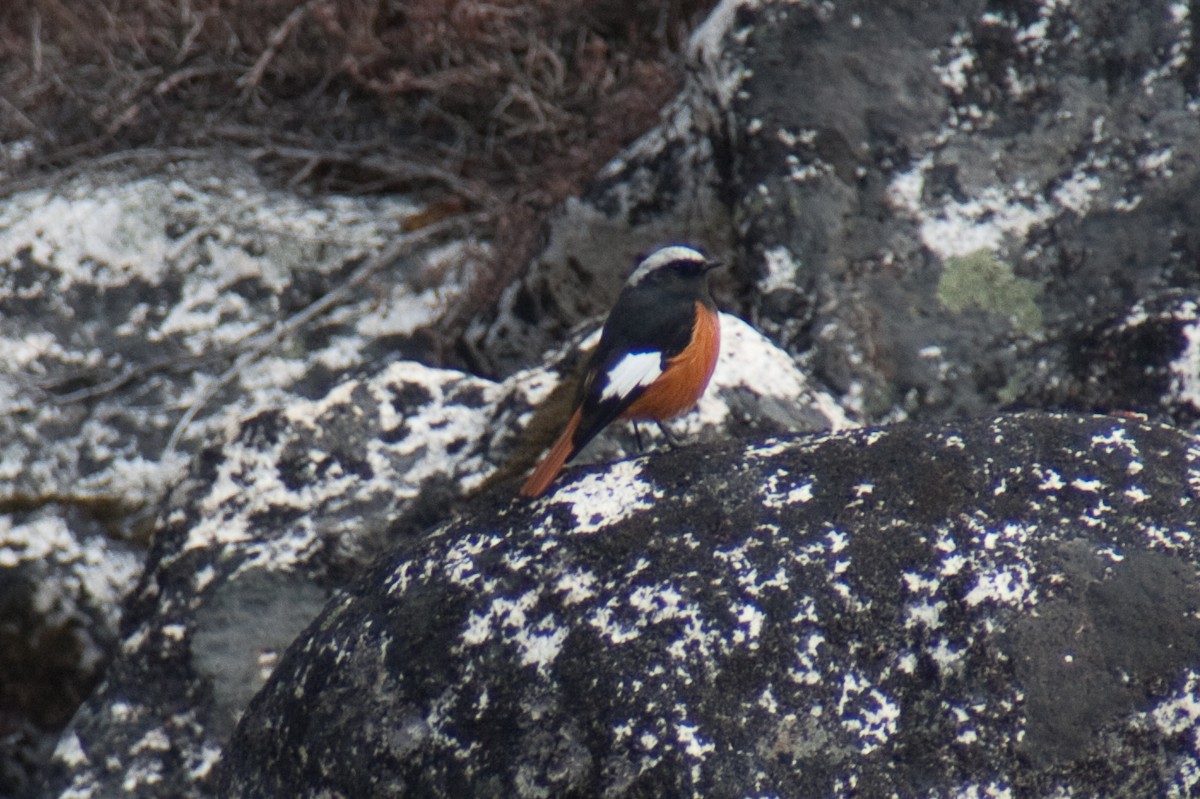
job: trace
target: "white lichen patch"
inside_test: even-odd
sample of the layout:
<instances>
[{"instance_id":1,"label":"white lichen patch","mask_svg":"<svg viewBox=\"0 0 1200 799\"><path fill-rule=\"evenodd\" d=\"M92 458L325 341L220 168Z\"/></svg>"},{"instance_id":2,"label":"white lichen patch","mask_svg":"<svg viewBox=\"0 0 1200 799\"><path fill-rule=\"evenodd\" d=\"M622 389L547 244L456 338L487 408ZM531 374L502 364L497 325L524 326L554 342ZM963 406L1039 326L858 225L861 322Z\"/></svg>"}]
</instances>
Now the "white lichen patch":
<instances>
[{"instance_id":1,"label":"white lichen patch","mask_svg":"<svg viewBox=\"0 0 1200 799\"><path fill-rule=\"evenodd\" d=\"M81 536L72 531L64 519L48 511L19 522L11 515L0 515L0 571L21 566L32 567L44 575L35 597L39 604L38 611L47 624L60 625L74 619L86 630L93 622L93 613L100 613L105 626L114 633L119 622L121 601L132 588L142 567L141 557L133 551L117 546L102 536ZM103 653L95 649L90 635L79 634L82 663L95 663L103 659Z\"/></svg>"},{"instance_id":2,"label":"white lichen patch","mask_svg":"<svg viewBox=\"0 0 1200 799\"><path fill-rule=\"evenodd\" d=\"M563 607L568 607L585 602L597 596L597 579L594 573L580 569L576 569L559 576L555 584L555 592L563 595L562 601Z\"/></svg>"},{"instance_id":3,"label":"white lichen patch","mask_svg":"<svg viewBox=\"0 0 1200 799\"><path fill-rule=\"evenodd\" d=\"M319 545L320 534L307 510L333 503L370 502L372 497L385 496L391 504L415 497L424 481L439 474L471 485L486 478L493 467L480 460L477 443L488 433L488 406L501 390L496 384L408 361L397 361L367 380L351 379L335 385L319 400L290 403L283 415L288 427L273 445L232 437L225 447L210 490L198 503L198 521L189 529L184 550L236 546L251 556L241 569L263 565L284 571L306 561ZM364 435L365 450L357 455L370 463L371 478L343 470L337 461L337 451L344 443L322 436L329 420L347 416L356 419L366 434L374 424L380 432L401 430L403 435ZM286 509L303 514L284 535L253 540L250 518ZM279 465L299 440L310 440L313 444L303 458L308 470L300 479L285 483ZM474 391L479 401L463 404L452 399L453 391ZM402 399L409 393L426 399L416 404Z\"/></svg>"},{"instance_id":4,"label":"white lichen patch","mask_svg":"<svg viewBox=\"0 0 1200 799\"><path fill-rule=\"evenodd\" d=\"M753 598L760 597L768 588L786 592L790 584L789 572L781 562L775 563L773 571L768 575L761 572L753 559L752 550L758 544L753 540L748 540L741 545L727 549L715 549L712 556L731 571L739 587L749 596Z\"/></svg>"},{"instance_id":5,"label":"white lichen patch","mask_svg":"<svg viewBox=\"0 0 1200 799\"><path fill-rule=\"evenodd\" d=\"M591 627L610 644L619 645L633 640L639 637L644 624L638 625L635 621L628 624L617 618L615 607L617 602L613 600L605 605L594 609L586 618L586 624Z\"/></svg>"},{"instance_id":6,"label":"white lichen patch","mask_svg":"<svg viewBox=\"0 0 1200 799\"><path fill-rule=\"evenodd\" d=\"M922 600L911 604L906 607L904 625L905 629L921 628L930 630L934 630L942 626L941 615L949 605L944 601L940 600L934 601Z\"/></svg>"},{"instance_id":7,"label":"white lichen patch","mask_svg":"<svg viewBox=\"0 0 1200 799\"><path fill-rule=\"evenodd\" d=\"M1136 442L1129 436L1123 427L1114 425L1108 433L1092 435L1091 442L1094 447L1108 456L1118 453L1127 454L1132 461L1140 457L1140 452Z\"/></svg>"},{"instance_id":8,"label":"white lichen patch","mask_svg":"<svg viewBox=\"0 0 1200 799\"><path fill-rule=\"evenodd\" d=\"M942 675L952 675L960 673L966 665L963 656L963 646L954 644L943 636L933 645L927 649L927 653Z\"/></svg>"},{"instance_id":9,"label":"white lichen patch","mask_svg":"<svg viewBox=\"0 0 1200 799\"><path fill-rule=\"evenodd\" d=\"M219 760L222 752L222 748L209 744L200 747L199 751L189 764L188 773L189 778L196 781L205 780L211 773L213 768Z\"/></svg>"},{"instance_id":10,"label":"white lichen patch","mask_svg":"<svg viewBox=\"0 0 1200 799\"><path fill-rule=\"evenodd\" d=\"M163 207L172 201L160 179L148 179L127 184L101 188L80 183L55 192L43 190L17 196L0 208L0 262L16 259L18 249L29 246L31 258L52 270L43 286L44 292L63 295L78 281L106 288L122 286L136 279L155 283L172 250L165 232L167 220Z\"/></svg>"},{"instance_id":11,"label":"white lichen patch","mask_svg":"<svg viewBox=\"0 0 1200 799\"><path fill-rule=\"evenodd\" d=\"M972 582L962 600L968 608L986 607L997 605L1023 609L1032 608L1038 601L1037 568L1031 557L1029 543L1041 534L1038 525L1010 523L1003 526L991 524L980 516L963 520L965 529L959 529L957 535L966 535L969 543L963 547L956 544L949 530L938 529L935 546L945 554L941 567L941 576L964 576ZM928 619L930 610L924 608L923 612ZM913 618L914 624L921 619Z\"/></svg>"},{"instance_id":12,"label":"white lichen patch","mask_svg":"<svg viewBox=\"0 0 1200 799\"><path fill-rule=\"evenodd\" d=\"M1174 782L1165 795L1171 799L1180 799L1194 795L1200 784L1200 740L1195 733L1200 720L1200 676L1193 669L1188 669L1179 688L1148 711L1139 715L1132 720L1130 725L1141 735L1147 734L1149 728L1156 730L1162 735L1171 738L1186 736L1185 750L1190 755L1174 761L1176 770Z\"/></svg>"},{"instance_id":13,"label":"white lichen patch","mask_svg":"<svg viewBox=\"0 0 1200 799\"><path fill-rule=\"evenodd\" d=\"M1014 799L1014 794L1011 786L1002 782L991 782L986 784L970 783L958 786L949 791L947 795L953 796L957 799ZM1058 790L1046 795L1054 799L1069 799L1074 794Z\"/></svg>"},{"instance_id":14,"label":"white lichen patch","mask_svg":"<svg viewBox=\"0 0 1200 799\"><path fill-rule=\"evenodd\" d=\"M761 501L764 507L775 509L779 509L790 505L808 503L813 497L813 481L801 481L794 478L784 469L779 469L773 474L768 476L760 488Z\"/></svg>"},{"instance_id":15,"label":"white lichen patch","mask_svg":"<svg viewBox=\"0 0 1200 799\"><path fill-rule=\"evenodd\" d=\"M955 95L960 95L968 88L970 75L974 70L976 63L976 55L971 45L969 36L961 31L952 36L950 47L944 58L937 64L933 68L941 84Z\"/></svg>"},{"instance_id":16,"label":"white lichen patch","mask_svg":"<svg viewBox=\"0 0 1200 799\"><path fill-rule=\"evenodd\" d=\"M1182 351L1170 364L1170 400L1176 403L1200 410L1200 322L1197 318L1197 310L1194 304L1188 303L1186 308L1176 310L1175 317L1188 320L1181 326L1181 333L1186 343Z\"/></svg>"},{"instance_id":17,"label":"white lichen patch","mask_svg":"<svg viewBox=\"0 0 1200 799\"><path fill-rule=\"evenodd\" d=\"M1136 486L1127 489L1123 491L1123 495L1133 504L1139 504L1151 498L1151 494Z\"/></svg>"},{"instance_id":18,"label":"white lichen patch","mask_svg":"<svg viewBox=\"0 0 1200 799\"><path fill-rule=\"evenodd\" d=\"M765 614L754 605L747 603L742 603L734 606L737 620L737 627L733 630L731 641L734 646L745 646L750 649L754 649L758 647L760 635L766 618Z\"/></svg>"},{"instance_id":19,"label":"white lichen patch","mask_svg":"<svg viewBox=\"0 0 1200 799\"><path fill-rule=\"evenodd\" d=\"M757 442L748 446L744 453L744 458L770 459L800 445L794 440L788 440L768 439L762 442Z\"/></svg>"},{"instance_id":20,"label":"white lichen patch","mask_svg":"<svg viewBox=\"0 0 1200 799\"><path fill-rule=\"evenodd\" d=\"M1188 669L1183 686L1174 693L1160 702L1145 715L1161 733L1168 736L1174 736L1195 729L1200 721L1200 674ZM1192 746L1194 752L1200 748L1200 741L1193 738Z\"/></svg>"},{"instance_id":21,"label":"white lichen patch","mask_svg":"<svg viewBox=\"0 0 1200 799\"><path fill-rule=\"evenodd\" d=\"M311 496L288 489L279 478L277 467L283 447L282 443L267 448L230 443L226 447L209 492L200 502L198 522L190 528L183 547L183 551L250 542L249 516L259 511L265 512L278 507L305 508Z\"/></svg>"},{"instance_id":22,"label":"white lichen patch","mask_svg":"<svg viewBox=\"0 0 1200 799\"><path fill-rule=\"evenodd\" d=\"M690 758L697 760L704 760L707 755L715 751L715 744L705 739L699 732L699 728L695 725L680 722L674 725L677 741L682 751Z\"/></svg>"},{"instance_id":23,"label":"white lichen patch","mask_svg":"<svg viewBox=\"0 0 1200 799\"><path fill-rule=\"evenodd\" d=\"M856 736L860 753L868 754L887 743L898 730L900 714L900 709L897 703L873 685L866 675L853 669L848 669L842 675L840 696L837 702L836 711L842 727Z\"/></svg>"},{"instance_id":24,"label":"white lichen patch","mask_svg":"<svg viewBox=\"0 0 1200 799\"><path fill-rule=\"evenodd\" d=\"M481 578L476 568L475 557L499 545L503 540L499 535L474 534L465 536L453 542L442 559L442 570L454 585L465 588L478 588Z\"/></svg>"},{"instance_id":25,"label":"white lichen patch","mask_svg":"<svg viewBox=\"0 0 1200 799\"><path fill-rule=\"evenodd\" d=\"M130 747L129 752L132 756L145 751L156 751L160 752L169 750L171 746L171 742L169 737L165 731L159 728L155 728L148 731L137 741Z\"/></svg>"},{"instance_id":26,"label":"white lichen patch","mask_svg":"<svg viewBox=\"0 0 1200 799\"><path fill-rule=\"evenodd\" d=\"M53 753L54 760L67 766L76 769L88 762L88 758L83 750L81 742L77 734L72 731L67 731L59 739Z\"/></svg>"},{"instance_id":27,"label":"white lichen patch","mask_svg":"<svg viewBox=\"0 0 1200 799\"><path fill-rule=\"evenodd\" d=\"M974 585L963 598L967 605L973 607L989 601L1019 607L1030 603L1033 589L1028 570L1024 567L1014 567L979 574Z\"/></svg>"},{"instance_id":28,"label":"white lichen patch","mask_svg":"<svg viewBox=\"0 0 1200 799\"><path fill-rule=\"evenodd\" d=\"M643 460L622 461L611 465L604 472L587 475L562 487L546 500L558 504L568 504L577 521L570 533L583 535L595 533L632 516L639 511L652 507L655 499L661 496L661 491L642 479Z\"/></svg>"},{"instance_id":29,"label":"white lichen patch","mask_svg":"<svg viewBox=\"0 0 1200 799\"><path fill-rule=\"evenodd\" d=\"M1051 492L1058 491L1066 487L1066 484L1059 473L1052 468L1044 468L1038 465L1034 465L1033 469L1035 474L1041 481L1038 487L1039 491Z\"/></svg>"},{"instance_id":30,"label":"white lichen patch","mask_svg":"<svg viewBox=\"0 0 1200 799\"><path fill-rule=\"evenodd\" d=\"M993 186L977 191L974 196L961 200L949 200L934 208L927 207L923 199L925 175L934 165L932 156L928 155L914 163L908 171L897 173L888 187L887 196L895 209L910 214L919 225L920 238L926 247L942 259L963 258L981 252L998 253L1004 251L1009 242L1023 242L1031 230L1046 223L1056 215L1056 208L1022 182L1010 187Z\"/></svg>"},{"instance_id":31,"label":"white lichen patch","mask_svg":"<svg viewBox=\"0 0 1200 799\"><path fill-rule=\"evenodd\" d=\"M795 662L788 670L788 676L795 684L811 686L821 684L827 675L818 662L821 655L822 646L826 641L826 637L820 632L815 630L806 634L800 641L795 653Z\"/></svg>"},{"instance_id":32,"label":"white lichen patch","mask_svg":"<svg viewBox=\"0 0 1200 799\"><path fill-rule=\"evenodd\" d=\"M763 254L764 275L758 279L757 284L760 293L767 294L776 290L794 291L800 288L797 283L801 268L800 264L787 247L780 246L766 250Z\"/></svg>"}]
</instances>

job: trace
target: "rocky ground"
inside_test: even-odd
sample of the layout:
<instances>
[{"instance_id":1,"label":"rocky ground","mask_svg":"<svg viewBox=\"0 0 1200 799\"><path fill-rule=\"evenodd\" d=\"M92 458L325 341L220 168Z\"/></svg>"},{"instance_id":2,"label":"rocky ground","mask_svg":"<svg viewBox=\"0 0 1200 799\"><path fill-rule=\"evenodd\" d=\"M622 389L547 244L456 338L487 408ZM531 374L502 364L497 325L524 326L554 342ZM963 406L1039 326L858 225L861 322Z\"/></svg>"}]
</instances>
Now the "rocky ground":
<instances>
[{"instance_id":1,"label":"rocky ground","mask_svg":"<svg viewBox=\"0 0 1200 799\"><path fill-rule=\"evenodd\" d=\"M1188 796L1200 779L1196 738L1196 438L1200 401L1200 242L1194 233L1200 109L1189 4L727 2L720 3L686 43L687 77L655 127L619 154L537 228L535 253L498 286L494 216L429 192L352 196L281 188L238 160L190 156L153 170L108 165L11 193L0 215L0 794L58 796L391 795L819 796L888 793L946 796ZM690 446L640 457L624 429L598 440L556 494L531 505L514 501L514 483L561 421L578 353L640 251L673 239L696 243L731 266L717 285L725 336L714 385L695 414L676 424Z\"/></svg>"}]
</instances>

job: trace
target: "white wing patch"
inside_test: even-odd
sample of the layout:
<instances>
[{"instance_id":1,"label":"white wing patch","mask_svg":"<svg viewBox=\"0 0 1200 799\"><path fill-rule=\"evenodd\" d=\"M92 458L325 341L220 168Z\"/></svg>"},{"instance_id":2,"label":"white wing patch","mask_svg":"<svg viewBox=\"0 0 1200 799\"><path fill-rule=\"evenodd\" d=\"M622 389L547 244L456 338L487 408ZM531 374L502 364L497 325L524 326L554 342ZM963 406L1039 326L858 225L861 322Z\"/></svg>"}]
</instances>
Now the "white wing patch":
<instances>
[{"instance_id":1,"label":"white wing patch","mask_svg":"<svg viewBox=\"0 0 1200 799\"><path fill-rule=\"evenodd\" d=\"M623 399L629 396L635 389L649 385L662 374L661 363L662 355L659 351L628 353L610 369L605 377L605 383L600 399L602 401L614 398Z\"/></svg>"}]
</instances>

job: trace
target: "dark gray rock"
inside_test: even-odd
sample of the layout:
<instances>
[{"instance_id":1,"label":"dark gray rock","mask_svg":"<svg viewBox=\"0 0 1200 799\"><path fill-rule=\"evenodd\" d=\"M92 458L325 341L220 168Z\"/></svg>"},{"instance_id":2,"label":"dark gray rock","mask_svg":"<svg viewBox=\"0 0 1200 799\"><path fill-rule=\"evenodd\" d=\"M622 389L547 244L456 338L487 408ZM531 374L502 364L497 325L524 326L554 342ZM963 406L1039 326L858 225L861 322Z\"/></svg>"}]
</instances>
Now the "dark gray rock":
<instances>
[{"instance_id":1,"label":"dark gray rock","mask_svg":"<svg viewBox=\"0 0 1200 799\"><path fill-rule=\"evenodd\" d=\"M1196 549L1200 441L1177 430L1117 418L1032 414L932 426L905 424L879 429L665 453L578 475L549 498L528 505L488 498L339 595L289 651L247 712L220 765L225 796L994 796L1183 796L1192 793L1200 767L1192 727L1200 711L1200 552Z\"/></svg>"},{"instance_id":2,"label":"dark gray rock","mask_svg":"<svg viewBox=\"0 0 1200 799\"><path fill-rule=\"evenodd\" d=\"M482 360L505 367L528 365L574 323L606 306L627 267L629 253L611 244L615 238L635 246L664 229L691 231L700 220L706 242L736 265L722 295L726 309L739 314L811 366L810 378L831 387L848 411L870 421L973 415L1041 403L1079 360L1077 330L1110 322L1162 290L1200 288L1200 241L1193 230L1200 177L1200 95L1191 56L1194 20L1187 5L1167 0L1117 6L1104 0L1052 3L727 2L716 8L692 47L694 78L658 131L613 165L582 205L573 203L546 232L546 247L527 277L511 289L494 320L480 321ZM637 213L646 186L665 197L649 225ZM685 164L699 153L707 160L689 178ZM680 184L698 199L679 204ZM724 208L691 216L692 208Z\"/></svg>"},{"instance_id":3,"label":"dark gray rock","mask_svg":"<svg viewBox=\"0 0 1200 799\"><path fill-rule=\"evenodd\" d=\"M814 376L857 401L866 419L970 415L1010 404L1035 404L1049 381L1063 376L1080 357L1073 333L1126 313L1153 288L1197 288L1200 245L1192 229L1200 169L1200 116L1191 53L1193 24L1187 5L1163 1L1133 5L1088 0L1068 3L766 3L739 11L740 39L729 46L745 70L731 107L738 250L755 284L750 319L793 352L813 351Z\"/></svg>"},{"instance_id":4,"label":"dark gray rock","mask_svg":"<svg viewBox=\"0 0 1200 799\"><path fill-rule=\"evenodd\" d=\"M1042 373L1031 376L1025 402L1095 411L1138 413L1194 429L1200 419L1200 295L1193 291L1173 290L1152 295L1116 317L1083 324L1062 341L1046 345L1046 349L1059 351L1046 358ZM1049 363L1065 363L1068 369L1050 371Z\"/></svg>"}]
</instances>

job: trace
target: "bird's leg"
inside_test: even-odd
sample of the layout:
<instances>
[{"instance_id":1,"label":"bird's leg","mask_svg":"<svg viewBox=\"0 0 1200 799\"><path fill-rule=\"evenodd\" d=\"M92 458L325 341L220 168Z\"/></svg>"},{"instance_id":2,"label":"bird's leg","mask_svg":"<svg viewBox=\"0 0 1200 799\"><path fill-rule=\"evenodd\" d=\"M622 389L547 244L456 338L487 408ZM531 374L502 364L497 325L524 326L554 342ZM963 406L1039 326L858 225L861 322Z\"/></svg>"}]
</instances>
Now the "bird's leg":
<instances>
[{"instance_id":1,"label":"bird's leg","mask_svg":"<svg viewBox=\"0 0 1200 799\"><path fill-rule=\"evenodd\" d=\"M667 443L672 449L678 448L680 446L678 441L662 421L657 421L656 423Z\"/></svg>"},{"instance_id":2,"label":"bird's leg","mask_svg":"<svg viewBox=\"0 0 1200 799\"><path fill-rule=\"evenodd\" d=\"M639 452L644 452L643 443L640 434L639 426L637 421L633 421L632 426Z\"/></svg>"}]
</instances>

